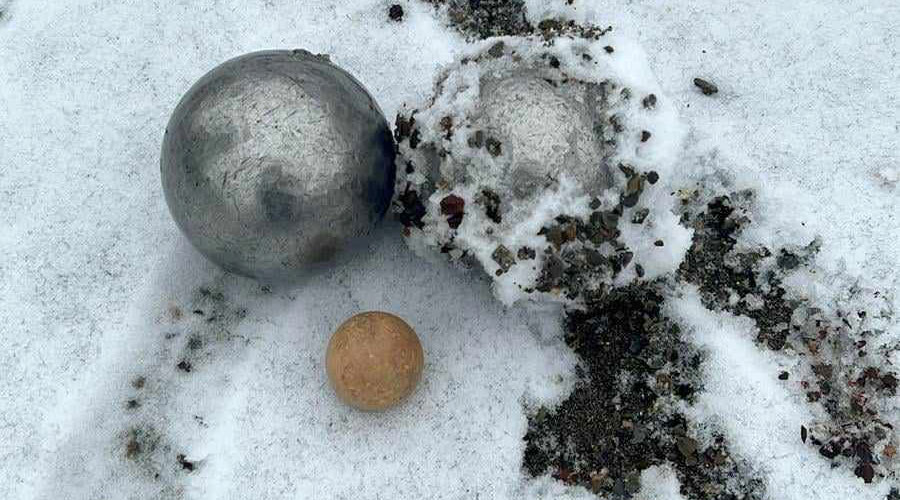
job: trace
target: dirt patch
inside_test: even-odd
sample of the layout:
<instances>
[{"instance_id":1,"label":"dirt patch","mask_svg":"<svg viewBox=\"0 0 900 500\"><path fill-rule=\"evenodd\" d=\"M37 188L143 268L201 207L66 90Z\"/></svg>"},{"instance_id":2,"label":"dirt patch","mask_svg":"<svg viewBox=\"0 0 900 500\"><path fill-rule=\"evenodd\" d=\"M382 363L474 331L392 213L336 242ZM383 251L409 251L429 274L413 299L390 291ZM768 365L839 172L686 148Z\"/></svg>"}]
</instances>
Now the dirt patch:
<instances>
[{"instance_id":1,"label":"dirt patch","mask_svg":"<svg viewBox=\"0 0 900 500\"><path fill-rule=\"evenodd\" d=\"M704 445L692 437L689 421L676 409L678 402L691 403L696 392L701 389L700 372L703 355L682 339L679 327L661 313L663 282L641 283L614 290L587 311L570 313L567 318L567 343L581 359L580 382L571 395L554 410L542 408L529 417L524 464L525 471L534 476L549 473L562 482L581 485L596 493L616 498L629 498L639 490L641 471L656 465L671 464L678 473L686 498L721 499L756 499L764 497L763 484L739 458L732 456L725 438L719 434L712 443Z\"/></svg>"},{"instance_id":2,"label":"dirt patch","mask_svg":"<svg viewBox=\"0 0 900 500\"><path fill-rule=\"evenodd\" d=\"M525 17L526 10L523 0L424 0L438 7L446 7L448 16L452 24L464 33L473 37L484 38L495 36L530 34L534 29Z\"/></svg>"},{"instance_id":3,"label":"dirt patch","mask_svg":"<svg viewBox=\"0 0 900 500\"><path fill-rule=\"evenodd\" d=\"M711 443L702 444L691 435L691 424L674 403L692 404L695 392L701 389L703 355L682 339L678 325L660 313L666 289L689 283L699 287L705 307L751 318L758 327L757 343L763 348L798 357L808 369L772 375L795 390L803 390L810 404L820 404L828 416L797 429L797 440L814 447L836 467L846 467L867 483L892 477L898 442L892 425L879 414L897 392L898 377L888 361L889 349L869 347L890 309L828 309L787 291L783 282L789 274L812 266L820 245L818 240L787 248L754 248L737 251L737 240L743 228L750 224L755 195L750 190L702 199L696 192L684 199L682 222L696 231L689 251L675 278L613 289L583 310L568 313L566 342L582 360L581 382L569 397L554 410L540 409L530 415L523 468L532 475L549 473L563 482L582 485L595 492L627 499L640 488L640 471L654 465L670 464L678 474L683 495L690 499L752 499L765 497L764 484L741 458L731 455L726 438L718 434ZM863 293L878 298L879 291L849 290L847 304Z\"/></svg>"},{"instance_id":4,"label":"dirt patch","mask_svg":"<svg viewBox=\"0 0 900 500\"><path fill-rule=\"evenodd\" d=\"M250 342L244 337L231 331L247 317L246 309L231 302L220 287L212 286L198 287L191 301L183 306L171 306L179 310L191 311L189 315L181 315L185 320L190 319L180 331L169 332L166 337L170 340L181 339L184 343L180 357L175 364L175 369L184 374L190 374L212 358L227 344L238 342Z\"/></svg>"},{"instance_id":5,"label":"dirt patch","mask_svg":"<svg viewBox=\"0 0 900 500\"><path fill-rule=\"evenodd\" d=\"M897 471L893 459L899 444L893 425L882 418L880 411L897 392L898 377L889 360L890 350L869 345L877 335L878 325L890 319L889 307L872 310L852 306L860 296L868 294L875 304L882 293L876 290L850 289L847 301L836 308L817 305L807 298L788 293L782 283L792 273L812 266L821 242L813 241L792 248L736 250L737 236L750 221L749 214L755 198L750 191L715 197L706 203L688 203L682 215L682 221L696 229L692 246L679 272L680 278L700 287L704 305L714 310L723 310L753 319L758 329L757 341L761 347L801 358L810 371L796 374L780 373L778 378L805 392L808 402L822 405L830 418L811 422L797 431L798 439L814 447L836 466L843 464L868 483Z\"/></svg>"}]
</instances>

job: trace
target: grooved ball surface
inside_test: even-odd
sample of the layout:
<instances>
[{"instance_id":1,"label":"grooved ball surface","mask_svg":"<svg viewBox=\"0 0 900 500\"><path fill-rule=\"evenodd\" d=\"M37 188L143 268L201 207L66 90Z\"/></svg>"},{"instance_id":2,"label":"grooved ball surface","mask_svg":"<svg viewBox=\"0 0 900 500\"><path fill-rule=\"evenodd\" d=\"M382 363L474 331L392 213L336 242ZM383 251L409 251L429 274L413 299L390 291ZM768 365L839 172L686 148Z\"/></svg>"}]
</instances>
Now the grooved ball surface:
<instances>
[{"instance_id":1,"label":"grooved ball surface","mask_svg":"<svg viewBox=\"0 0 900 500\"><path fill-rule=\"evenodd\" d=\"M336 330L329 343L326 355L326 370L332 386L339 397L348 404L363 410L383 410L395 405L413 392L421 376L424 365L424 354L419 340L413 329L402 319L392 314L383 312L364 312L351 317Z\"/></svg>"}]
</instances>

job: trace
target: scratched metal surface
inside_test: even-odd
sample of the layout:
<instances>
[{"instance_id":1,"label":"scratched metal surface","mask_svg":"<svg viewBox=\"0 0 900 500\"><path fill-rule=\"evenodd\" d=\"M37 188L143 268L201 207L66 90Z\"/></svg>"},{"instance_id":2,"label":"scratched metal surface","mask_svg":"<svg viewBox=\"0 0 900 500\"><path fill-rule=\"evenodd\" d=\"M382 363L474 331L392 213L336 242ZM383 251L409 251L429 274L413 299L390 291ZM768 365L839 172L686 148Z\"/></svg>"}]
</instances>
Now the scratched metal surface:
<instances>
[{"instance_id":1,"label":"scratched metal surface","mask_svg":"<svg viewBox=\"0 0 900 500\"><path fill-rule=\"evenodd\" d=\"M189 90L174 112L166 131L161 158L161 173L168 206L180 228L200 252L227 270L266 281L281 282L298 279L309 267L326 260L357 237L368 234L389 206L394 180L394 151L389 126L376 102L356 79L324 58L305 51L260 51L230 60L208 73Z\"/></svg>"}]
</instances>

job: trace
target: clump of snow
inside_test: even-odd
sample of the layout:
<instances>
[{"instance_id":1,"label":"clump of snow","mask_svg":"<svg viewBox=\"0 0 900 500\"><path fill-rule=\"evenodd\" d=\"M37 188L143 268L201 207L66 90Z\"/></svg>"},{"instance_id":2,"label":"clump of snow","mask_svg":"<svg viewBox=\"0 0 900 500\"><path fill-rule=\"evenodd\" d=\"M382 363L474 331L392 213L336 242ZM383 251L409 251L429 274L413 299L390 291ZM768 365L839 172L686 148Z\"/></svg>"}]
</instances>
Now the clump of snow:
<instances>
[{"instance_id":1,"label":"clump of snow","mask_svg":"<svg viewBox=\"0 0 900 500\"><path fill-rule=\"evenodd\" d=\"M677 224L667 180L678 160L683 131L674 107L658 87L638 46L626 38L595 33L560 37L547 44L541 37L508 37L488 39L467 52L438 76L434 96L421 106L398 116L401 162L408 172L398 180L401 217L405 219L411 248L447 253L452 260L468 259L477 263L494 279L494 294L506 305L525 299L578 303L614 284L627 284L637 278L652 279L676 269L689 245L690 231ZM567 266L587 253L597 269L578 287L550 282L544 278L558 253ZM553 235L553 226L567 222L564 236Z\"/></svg>"},{"instance_id":2,"label":"clump of snow","mask_svg":"<svg viewBox=\"0 0 900 500\"><path fill-rule=\"evenodd\" d=\"M523 498L531 500L556 500L560 499L581 500L596 500L598 496L583 487L577 486L566 485L560 482L548 475L543 475L529 480L516 492L518 498Z\"/></svg>"},{"instance_id":3,"label":"clump of snow","mask_svg":"<svg viewBox=\"0 0 900 500\"><path fill-rule=\"evenodd\" d=\"M671 467L663 466L653 466L644 470L641 474L641 489L635 496L636 500L685 500L680 491L680 484L675 472Z\"/></svg>"}]
</instances>

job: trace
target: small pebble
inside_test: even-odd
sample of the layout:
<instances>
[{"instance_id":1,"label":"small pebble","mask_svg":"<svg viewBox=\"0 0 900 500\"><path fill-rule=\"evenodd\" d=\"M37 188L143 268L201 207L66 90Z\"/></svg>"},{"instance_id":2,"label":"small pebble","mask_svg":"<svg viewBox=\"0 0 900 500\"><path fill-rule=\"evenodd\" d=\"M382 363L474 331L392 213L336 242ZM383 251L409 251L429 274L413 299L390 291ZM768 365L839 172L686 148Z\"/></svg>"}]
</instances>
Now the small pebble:
<instances>
[{"instance_id":1,"label":"small pebble","mask_svg":"<svg viewBox=\"0 0 900 500\"><path fill-rule=\"evenodd\" d=\"M716 85L706 80L699 78L694 78L694 84L701 90L703 94L709 96L717 93L718 89Z\"/></svg>"},{"instance_id":2,"label":"small pebble","mask_svg":"<svg viewBox=\"0 0 900 500\"><path fill-rule=\"evenodd\" d=\"M392 4L389 9L389 18L394 21L398 22L402 20L404 13L402 6L398 4Z\"/></svg>"},{"instance_id":3,"label":"small pebble","mask_svg":"<svg viewBox=\"0 0 900 500\"><path fill-rule=\"evenodd\" d=\"M488 54L492 57L499 57L503 55L505 47L504 41L499 41L492 46L488 51Z\"/></svg>"},{"instance_id":4,"label":"small pebble","mask_svg":"<svg viewBox=\"0 0 900 500\"><path fill-rule=\"evenodd\" d=\"M502 145L500 141L490 136L486 141L485 145L487 150L491 155L495 157L499 156L502 152Z\"/></svg>"}]
</instances>

